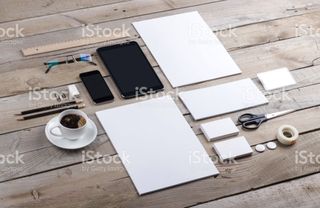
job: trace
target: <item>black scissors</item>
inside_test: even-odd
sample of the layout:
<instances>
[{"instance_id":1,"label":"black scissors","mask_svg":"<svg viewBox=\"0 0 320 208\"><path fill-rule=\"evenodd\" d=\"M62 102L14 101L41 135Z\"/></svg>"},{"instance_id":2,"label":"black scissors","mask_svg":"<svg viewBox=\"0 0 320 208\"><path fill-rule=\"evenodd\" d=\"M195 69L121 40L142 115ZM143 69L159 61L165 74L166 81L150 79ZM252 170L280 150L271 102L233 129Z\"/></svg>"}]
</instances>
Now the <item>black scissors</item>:
<instances>
[{"instance_id":1,"label":"black scissors","mask_svg":"<svg viewBox=\"0 0 320 208\"><path fill-rule=\"evenodd\" d=\"M244 129L249 130L254 130L258 129L261 125L263 123L271 119L288 114L293 112L296 110L291 109L289 110L284 111L268 114L254 114L248 113L241 115L238 119L239 124L241 124Z\"/></svg>"}]
</instances>

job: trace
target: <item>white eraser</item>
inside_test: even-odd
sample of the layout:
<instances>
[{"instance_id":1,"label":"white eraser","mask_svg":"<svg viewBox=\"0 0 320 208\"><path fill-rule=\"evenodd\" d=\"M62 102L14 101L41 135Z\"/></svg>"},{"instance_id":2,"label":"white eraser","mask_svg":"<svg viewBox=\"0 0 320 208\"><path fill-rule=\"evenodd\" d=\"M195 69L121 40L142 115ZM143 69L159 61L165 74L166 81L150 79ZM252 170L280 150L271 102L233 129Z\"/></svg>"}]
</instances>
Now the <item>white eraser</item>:
<instances>
[{"instance_id":1,"label":"white eraser","mask_svg":"<svg viewBox=\"0 0 320 208\"><path fill-rule=\"evenodd\" d=\"M239 137L223 141L214 143L213 146L214 149L219 156L221 160L224 160L236 158L248 155L251 155L253 151L246 139L246 138L242 136L240 137Z\"/></svg>"},{"instance_id":2,"label":"white eraser","mask_svg":"<svg viewBox=\"0 0 320 208\"><path fill-rule=\"evenodd\" d=\"M296 84L296 82L289 70L286 68L282 68L278 69L266 72L256 74L266 91L267 90L272 90L288 86Z\"/></svg>"},{"instance_id":3,"label":"white eraser","mask_svg":"<svg viewBox=\"0 0 320 208\"><path fill-rule=\"evenodd\" d=\"M200 127L206 138L209 142L212 141L229 137L238 135L239 134L239 130L235 125L231 118L226 118L222 119L206 123L200 125Z\"/></svg>"},{"instance_id":4,"label":"white eraser","mask_svg":"<svg viewBox=\"0 0 320 208\"><path fill-rule=\"evenodd\" d=\"M74 98L78 98L80 94L76 86L77 85L72 84L74 85L68 85L69 97L69 98L73 99Z\"/></svg>"}]
</instances>

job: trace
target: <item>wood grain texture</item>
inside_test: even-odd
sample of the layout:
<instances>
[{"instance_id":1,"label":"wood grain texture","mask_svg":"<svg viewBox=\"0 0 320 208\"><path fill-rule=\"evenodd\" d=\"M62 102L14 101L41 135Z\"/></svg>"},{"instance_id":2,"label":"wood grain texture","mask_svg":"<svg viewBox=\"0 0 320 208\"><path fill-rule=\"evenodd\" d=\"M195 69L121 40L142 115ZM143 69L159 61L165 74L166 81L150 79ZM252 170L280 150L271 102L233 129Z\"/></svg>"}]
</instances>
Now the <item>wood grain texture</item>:
<instances>
[{"instance_id":1,"label":"wood grain texture","mask_svg":"<svg viewBox=\"0 0 320 208\"><path fill-rule=\"evenodd\" d=\"M77 10L83 8L87 8L122 2L128 0L92 0L88 1L84 0L70 0L66 1L62 0L1 0L0 3L1 7L0 8L0 22L12 21L13 20L18 20L46 15L57 13L70 10Z\"/></svg>"},{"instance_id":2,"label":"wood grain texture","mask_svg":"<svg viewBox=\"0 0 320 208\"><path fill-rule=\"evenodd\" d=\"M0 28L7 28L15 26L17 23L22 28L24 28L24 36L29 36L43 33L56 31L75 27L79 27L84 24L95 24L119 19L128 18L141 15L150 14L153 12L157 12L171 10L181 8L185 8L178 11L188 10L192 9L201 11L206 7L211 7L208 3L217 2L222 2L215 5L219 7L230 7L230 2L223 2L224 0L202 0L198 1L190 0L175 0L167 1L159 0L155 1L145 0L133 0L129 2L121 2L109 5L80 10L78 10L34 18L26 19L22 21L13 21L0 24ZM310 6L306 5L305 10L297 10L295 13L290 10L286 11L286 15L297 15L311 12L318 8L317 5L312 5L312 1ZM218 9L209 15L219 19L224 18L217 13ZM296 1L289 7L293 8L302 2ZM5 40L12 39L12 37L1 37L0 40ZM252 4L249 0L242 4ZM185 9L187 7L192 7L193 8ZM196 5L203 5L197 7ZM224 25L219 25L220 27Z\"/></svg>"},{"instance_id":3,"label":"wood grain texture","mask_svg":"<svg viewBox=\"0 0 320 208\"><path fill-rule=\"evenodd\" d=\"M231 54L242 69L243 71L243 75L248 76L247 71L249 69L252 76L256 70L266 70L287 65L291 69L299 68L319 64L315 61L318 59L319 55L315 42L320 40L317 38L312 38L304 35L303 37L277 42L267 45L268 46L263 45L244 49L244 50L231 52ZM53 56L48 56L40 59L35 59L31 61L33 63L23 62L21 64L36 66L38 67L29 68L25 68L18 71L10 71L2 73L1 80L7 87L2 89L1 94L2 96L6 96L23 92L28 91L30 87L36 86L45 88L56 85L62 85L67 83L76 82L78 73L82 71L81 69L87 70L94 68L85 64L64 66L61 70L52 70L52 72L47 75L42 72L46 69L43 65L43 62L56 58ZM153 66L157 65L151 55L144 46L143 49ZM22 76L17 77L13 77L14 73L18 73ZM94 52L96 48L92 48L92 49L86 51L88 52ZM9 80L8 78L20 79L19 81ZM231 47L235 46L236 48L240 44L234 45L228 45ZM310 53L310 56L302 56L306 53ZM79 51L76 53L86 52L83 50ZM260 64L264 63L263 67L256 64ZM67 72L70 76L64 76ZM107 75L103 68L102 72ZM289 52L291 57L287 57ZM260 59L260 62L255 61ZM46 79L47 76L51 79ZM279 60L274 61L275 58Z\"/></svg>"},{"instance_id":4,"label":"wood grain texture","mask_svg":"<svg viewBox=\"0 0 320 208\"><path fill-rule=\"evenodd\" d=\"M296 163L295 158L297 151L305 151L319 154L320 100L318 93L320 89L319 42L319 35L310 33L304 27L319 28L319 17L320 5L317 0L271 0L267 1L251 0L169 0L124 0L62 1L58 0L46 1L10 1L0 0L1 5L6 3L5 10L0 6L0 28L7 28L17 24L26 28L26 36L22 38L1 37L0 50L5 51L0 58L0 153L6 155L17 151L24 156L24 164L0 164L0 207L171 207L200 206L227 207L234 204L251 207L258 204L256 198L262 198L263 206L271 196L275 206L295 206L316 207L314 201L306 202L310 196L310 200L317 200L317 191L311 193L318 185L310 174L320 173L319 165L310 163ZM134 99L122 100L114 83L98 59L99 69L108 83L115 97L115 101L108 104L94 106L77 74L97 68L81 63L54 70L45 76L42 63L58 56L88 52L92 53L103 43L24 58L20 52L21 48L73 39L81 37L82 23L95 24L105 28L115 28L123 25L130 30L131 40L137 40L165 87L164 93L171 93L176 97L176 92L210 86L250 77L271 102L267 105L195 122L188 111L179 99L175 100L184 116L213 160L217 157L199 129L201 123L229 116L235 121L239 115L245 112L262 113L269 113L290 108L299 109L297 112L269 121L261 126L259 130L251 132L240 130L240 135L244 135L252 146L274 140L277 128L284 123L294 125L302 134L297 144L289 147L280 146L274 151L270 151L237 160L237 164L223 164L216 161L217 166L221 173L217 178L210 178L139 197L127 173L121 164L101 161L118 156L94 114L96 111L139 101ZM145 45L131 25L135 21L184 12L198 10L205 20L220 39L243 71L241 75L201 83L180 88L173 89ZM85 110L98 127L98 136L96 141L85 149L73 151L67 151L56 148L46 139L43 131L46 123L52 116L21 122L16 121L12 114L24 109L53 102L46 100L30 100L29 91L36 86L49 92L64 90L70 83L76 83L87 106ZM284 89L265 92L256 77L256 73L266 71L286 65L292 72L298 84ZM291 201L286 200L290 193L281 193L272 197L272 193L283 188L289 189L290 185L298 190ZM302 181L312 188L299 187ZM23 12L21 6L9 14L18 5L24 5ZM151 99L151 95L140 99ZM248 204L249 199L254 201Z\"/></svg>"},{"instance_id":5,"label":"wood grain texture","mask_svg":"<svg viewBox=\"0 0 320 208\"><path fill-rule=\"evenodd\" d=\"M109 4L102 6L82 9L69 12L65 12L57 14L42 16L40 17L15 21L0 23L0 28L10 28L19 25L20 28L23 28L23 37L49 32L63 30L86 25L127 18L158 12L167 11L176 9L208 4L213 2L222 1L220 0L200 0L196 1L192 0L170 0L172 1L158 0L149 1L143 0L132 0L130 1L120 1L119 3ZM0 40L8 40L17 38L19 37L13 37L5 36L0 38Z\"/></svg>"},{"instance_id":6,"label":"wood grain texture","mask_svg":"<svg viewBox=\"0 0 320 208\"><path fill-rule=\"evenodd\" d=\"M318 5L316 0L313 0L309 3L314 6L296 10L292 10L287 8L293 8L297 5L302 5L303 0L284 1L271 0L267 2L262 2L258 0L240 0L236 1L224 1L207 5L197 6L184 9L178 9L165 12L157 12L152 14L117 20L110 22L98 24L101 28L107 28L112 29L116 27L123 27L130 29L130 34L135 32L131 25L132 22L155 17L159 17L167 15L197 10L204 16L204 19L210 23L210 19L213 19L213 25L220 29L227 28L271 20L318 11L320 5ZM64 30L62 35L59 31L44 34L44 35L22 38L0 42L0 49L8 51L0 57L0 64L1 64L16 60L23 59L20 49L39 45L39 41L42 41L46 43L53 43L76 38L78 39L82 37L82 28L77 27L69 30ZM56 55L60 53L49 53ZM242 19L241 16L245 16Z\"/></svg>"},{"instance_id":7,"label":"wood grain texture","mask_svg":"<svg viewBox=\"0 0 320 208\"><path fill-rule=\"evenodd\" d=\"M317 58L320 54L313 40L308 37L302 37L273 43L266 46L263 45L244 49L230 53L243 71L241 75L211 81L181 88L178 88L178 91L188 90L201 88L248 77L256 77L256 73L285 66L291 69L301 68L313 65L313 60ZM24 83L22 86L25 91L36 87L45 88L62 85L79 81L78 73L96 68L84 63L85 68L81 69L78 65L68 65L77 69L64 71L60 70L53 71L46 75L38 69L39 77L34 77L36 73L32 73L26 70L24 76L15 77L13 72L9 72L8 76L4 73L0 80L3 79L2 83L7 83L3 91L5 94L9 90L19 86L12 83ZM48 118L43 118L17 123L15 120L14 113L30 107L39 104L29 97L33 98L34 93L25 93L16 96L0 98L0 102L3 106L0 111L3 115L0 120L5 122L0 122L1 127L0 132L3 133L15 130L19 130L23 127L27 128L32 127L38 124L43 124L48 121ZM91 107L90 112L107 107L111 107L135 101L129 100L123 101L120 97L119 93L109 76L106 81L110 84L113 93L116 97L115 101L111 103L98 106L94 106L87 94L82 84L77 84L82 95L85 95L84 99L86 104ZM160 70L156 70L165 87L165 92L175 94L177 90L172 89L172 88ZM54 88L46 90L47 94L64 89L64 87ZM16 92L21 93L22 89L16 89ZM309 56L303 56L307 53L312 54ZM47 87L41 83L48 83ZM317 79L317 73L313 77ZM25 81L19 80L27 78ZM60 80L65 80L62 84ZM104 69L101 73L105 74Z\"/></svg>"},{"instance_id":8,"label":"wood grain texture","mask_svg":"<svg viewBox=\"0 0 320 208\"><path fill-rule=\"evenodd\" d=\"M317 12L285 18L246 25L238 27L231 27L220 31L215 22L217 21L215 17L211 17L210 13L204 12L200 14L205 18L207 23L213 29L226 48L230 51L240 48L244 48L264 44L296 37L310 35L310 31L306 31L304 27L318 28L319 26L317 22L311 20L319 18L319 13ZM51 58L55 58L57 54L50 55L46 54L46 56L42 56L19 60L12 62L0 64L0 72L12 71L14 69L25 69L39 67L43 68L42 63ZM135 38L138 34L130 27L130 31L133 37L129 40L135 40L139 42L141 46L145 46L139 37L139 39ZM63 32L58 32L65 37L76 35ZM87 52L84 48L73 51L74 53ZM93 52L96 46L92 46L87 49ZM68 54L68 52L62 52L58 54ZM49 37L43 36L47 39Z\"/></svg>"},{"instance_id":9,"label":"wood grain texture","mask_svg":"<svg viewBox=\"0 0 320 208\"><path fill-rule=\"evenodd\" d=\"M2 74L0 80L5 83L6 88L0 89L0 96L6 96L14 94L18 94L28 90L29 88L34 86L47 88L56 85L62 85L66 83L75 82L75 79L83 67L86 72L86 67L93 68L84 64L77 67L71 65L64 67L62 71L53 74L58 76L48 79L44 79L48 76L41 72L45 70L43 62L56 58L56 56L46 56L36 58L0 65L0 70L7 71ZM245 48L263 44L269 42L286 39L292 39L297 34L295 21L304 21L310 18L317 18L316 12L305 16L294 17L290 22L285 19L245 26L238 28L231 29L232 31L227 30L217 33L223 44L231 51L236 49ZM306 50L313 50L313 52L309 52L314 56L306 57L310 60L305 64L310 65L318 64L317 61L319 54L315 46L314 42L319 42L318 38L311 38L301 30L301 35L306 39L296 40L289 40L278 46L279 43L273 45L273 48L258 47L257 50L263 50L264 55L267 56L266 49L268 53L272 50L279 49L283 55L291 50L296 50L296 55L291 59L297 59L303 56L300 54L310 53ZM285 59L281 62L273 62L267 69L285 66L289 60L279 54L277 58ZM143 45L142 41L139 39L135 39L140 43L152 64L155 66L157 65L149 52ZM73 53L88 52L94 52L96 47L85 50L79 50ZM12 80L12 74L20 72L19 80ZM246 52L241 51L241 54L247 56L251 53L251 49ZM249 61L249 58L235 57L237 63L239 59ZM9 66L20 68L19 71L10 70ZM262 59L265 57L260 57L253 53L256 56L251 59ZM266 31L270 31L267 33L259 33L258 31L264 29ZM298 68L306 66L304 65L298 65ZM68 76L64 76L67 69ZM253 31L253 28L258 28L257 31ZM244 66L240 65L240 67L249 67L244 64ZM253 72L256 69L252 67ZM315 29L318 25L314 25ZM295 65L291 68L294 69ZM104 70L101 71L105 74ZM298 41L296 45L295 41Z\"/></svg>"},{"instance_id":10,"label":"wood grain texture","mask_svg":"<svg viewBox=\"0 0 320 208\"><path fill-rule=\"evenodd\" d=\"M318 164L305 163L307 164L297 163L294 156L296 151L307 151L316 154L320 154L318 138L319 138L319 132L302 135L298 143L290 147L279 146L276 150L254 155L250 157L238 160L236 164L226 164L217 166L220 171L220 175L216 178L210 178L139 197L136 192L130 179L125 174L121 168L108 169L108 165L104 165L105 169L86 172L83 164L62 168L56 171L52 171L0 184L0 197L3 206L6 207L12 206L17 207L22 204L27 207L105 207L178 207L189 206L226 196L261 187L307 174L316 173L320 171ZM40 194L38 200L31 194L33 190ZM86 165L86 167L90 166L95 167L95 164ZM111 164L117 167L119 164Z\"/></svg>"},{"instance_id":11,"label":"wood grain texture","mask_svg":"<svg viewBox=\"0 0 320 208\"><path fill-rule=\"evenodd\" d=\"M318 173L311 176L307 176L302 178L272 186L234 196L203 204L193 207L196 208L222 208L220 207L229 208L237 207L242 208L250 208L263 207L267 208L290 207L298 207L305 208L318 207L319 202L320 198L320 174Z\"/></svg>"},{"instance_id":12,"label":"wood grain texture","mask_svg":"<svg viewBox=\"0 0 320 208\"><path fill-rule=\"evenodd\" d=\"M320 128L320 117L317 113L319 110L320 100L316 97L313 99L306 100L306 98L313 97L314 93L320 90L320 84L298 88L285 92L276 93L268 96L270 102L267 106L252 108L249 112L257 113L274 112L291 108L302 110L270 121L266 124L261 126L259 131L244 131L240 128L240 134L246 137L248 141L251 145L262 143L276 139L275 136L278 127L285 124L293 125L302 133L308 132ZM18 151L25 155L25 164L19 166L20 168L16 170L11 166L7 164L0 164L0 169L4 170L0 173L0 182L41 172L81 162L81 151L74 151L72 155L65 160L60 157L61 151L47 142L45 136L42 132L44 131L44 125L27 130L18 131L2 135L0 137L3 141L3 148L0 148L0 152L11 153ZM202 133L199 129L199 124L228 116L230 116L235 122L239 115L248 111L244 110L237 112L224 115L219 117L207 119L200 121L193 121L189 113L185 110L185 116L190 125L198 136L200 141L202 142L208 153L212 155L211 144L206 141ZM94 144L89 146L90 150L95 152L102 151L107 153L112 149L108 141L103 135L104 131L95 117L94 112L105 108L101 106L94 106L85 110L98 125L99 135L98 140ZM35 122L40 122L39 125L45 124L52 116L48 116L37 120L21 123L21 126L25 127L29 124L35 124ZM48 156L48 152L53 151L50 163L47 163ZM301 117L308 117L309 119L307 124ZM181 110L182 108L182 103L177 101ZM9 138L15 138L10 140Z\"/></svg>"}]
</instances>

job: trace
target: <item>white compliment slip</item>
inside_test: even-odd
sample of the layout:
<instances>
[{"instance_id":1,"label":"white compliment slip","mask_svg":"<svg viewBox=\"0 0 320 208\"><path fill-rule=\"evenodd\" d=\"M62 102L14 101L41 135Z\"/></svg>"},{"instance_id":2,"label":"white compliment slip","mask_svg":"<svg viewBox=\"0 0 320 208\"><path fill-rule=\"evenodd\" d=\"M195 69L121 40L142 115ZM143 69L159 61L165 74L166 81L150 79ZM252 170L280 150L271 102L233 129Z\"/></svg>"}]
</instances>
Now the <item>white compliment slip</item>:
<instances>
[{"instance_id":1,"label":"white compliment slip","mask_svg":"<svg viewBox=\"0 0 320 208\"><path fill-rule=\"evenodd\" d=\"M268 101L264 95L260 91L252 81L250 78L241 80L215 86L183 92L179 93L179 96L188 109L191 113L194 119L197 120L219 115L236 111L260 105L268 103Z\"/></svg>"},{"instance_id":2,"label":"white compliment slip","mask_svg":"<svg viewBox=\"0 0 320 208\"><path fill-rule=\"evenodd\" d=\"M202 145L170 96L163 97L123 106L98 112L96 114L122 161L137 190L140 195L203 178L215 175L219 173Z\"/></svg>"},{"instance_id":3,"label":"white compliment slip","mask_svg":"<svg viewBox=\"0 0 320 208\"><path fill-rule=\"evenodd\" d=\"M202 18L198 12L189 12L180 14L142 21L132 23L138 32L156 60L173 87L177 87L232 75L241 73L241 71L232 59L219 40Z\"/></svg>"},{"instance_id":4,"label":"white compliment slip","mask_svg":"<svg viewBox=\"0 0 320 208\"><path fill-rule=\"evenodd\" d=\"M202 124L201 123L200 127L206 138L209 142L215 140L222 139L228 137L235 136L239 134L239 130L235 125L231 118L226 118Z\"/></svg>"},{"instance_id":5,"label":"white compliment slip","mask_svg":"<svg viewBox=\"0 0 320 208\"><path fill-rule=\"evenodd\" d=\"M266 72L256 74L266 91L267 90L272 90L288 86L296 84L296 82L289 70L286 68L282 68L278 69Z\"/></svg>"},{"instance_id":6,"label":"white compliment slip","mask_svg":"<svg viewBox=\"0 0 320 208\"><path fill-rule=\"evenodd\" d=\"M243 137L239 137L223 141L214 143L213 146L214 149L219 156L221 160L233 159L235 158L244 156L252 154L253 151L246 139L246 138L242 136Z\"/></svg>"}]
</instances>

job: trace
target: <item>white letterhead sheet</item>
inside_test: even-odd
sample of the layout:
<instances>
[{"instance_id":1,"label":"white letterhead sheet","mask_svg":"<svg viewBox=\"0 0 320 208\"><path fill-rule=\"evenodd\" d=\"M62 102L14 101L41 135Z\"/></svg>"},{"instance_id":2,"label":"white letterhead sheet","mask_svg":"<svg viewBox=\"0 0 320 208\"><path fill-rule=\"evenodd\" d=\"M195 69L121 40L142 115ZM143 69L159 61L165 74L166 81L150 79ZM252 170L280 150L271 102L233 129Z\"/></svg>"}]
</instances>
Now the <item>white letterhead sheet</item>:
<instances>
[{"instance_id":1,"label":"white letterhead sheet","mask_svg":"<svg viewBox=\"0 0 320 208\"><path fill-rule=\"evenodd\" d=\"M241 71L235 63L219 40L202 18L198 12L189 12L170 16L136 22L132 23L149 49L173 87L177 87L232 75L241 73Z\"/></svg>"},{"instance_id":2,"label":"white letterhead sheet","mask_svg":"<svg viewBox=\"0 0 320 208\"><path fill-rule=\"evenodd\" d=\"M197 120L219 115L236 111L260 105L268 103L268 101L265 97L252 81L250 78L241 80L215 86L183 92L179 93L179 96L192 115L195 120Z\"/></svg>"},{"instance_id":3,"label":"white letterhead sheet","mask_svg":"<svg viewBox=\"0 0 320 208\"><path fill-rule=\"evenodd\" d=\"M98 118L105 130L122 161L137 190L140 195L210 176L216 175L219 173L202 145L170 96L163 97L149 100L137 103L101 111L96 113Z\"/></svg>"}]
</instances>

